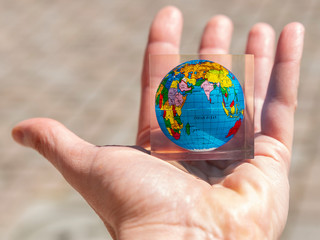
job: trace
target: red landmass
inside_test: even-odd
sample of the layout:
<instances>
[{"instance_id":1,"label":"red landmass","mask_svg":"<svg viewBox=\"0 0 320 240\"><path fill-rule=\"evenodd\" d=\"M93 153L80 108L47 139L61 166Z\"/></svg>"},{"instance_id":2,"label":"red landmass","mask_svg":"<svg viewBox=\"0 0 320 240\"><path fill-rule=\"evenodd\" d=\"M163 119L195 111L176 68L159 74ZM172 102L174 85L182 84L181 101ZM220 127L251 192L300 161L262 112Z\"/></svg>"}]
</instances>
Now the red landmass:
<instances>
[{"instance_id":1,"label":"red landmass","mask_svg":"<svg viewBox=\"0 0 320 240\"><path fill-rule=\"evenodd\" d=\"M230 105L230 107L233 107L234 105L234 99Z\"/></svg>"},{"instance_id":2,"label":"red landmass","mask_svg":"<svg viewBox=\"0 0 320 240\"><path fill-rule=\"evenodd\" d=\"M222 98L223 100L223 105L226 106L224 98Z\"/></svg>"},{"instance_id":3,"label":"red landmass","mask_svg":"<svg viewBox=\"0 0 320 240\"><path fill-rule=\"evenodd\" d=\"M225 97L228 97L227 91L225 94Z\"/></svg>"},{"instance_id":4,"label":"red landmass","mask_svg":"<svg viewBox=\"0 0 320 240\"><path fill-rule=\"evenodd\" d=\"M164 110L163 114L163 118L167 117L166 116L166 110Z\"/></svg>"},{"instance_id":5,"label":"red landmass","mask_svg":"<svg viewBox=\"0 0 320 240\"><path fill-rule=\"evenodd\" d=\"M172 105L172 108L174 117L175 117L177 113L175 109L175 105Z\"/></svg>"},{"instance_id":6,"label":"red landmass","mask_svg":"<svg viewBox=\"0 0 320 240\"><path fill-rule=\"evenodd\" d=\"M172 129L170 129L172 136L177 140L180 138L180 134L176 132Z\"/></svg>"},{"instance_id":7,"label":"red landmass","mask_svg":"<svg viewBox=\"0 0 320 240\"><path fill-rule=\"evenodd\" d=\"M159 107L161 110L163 100L163 96L164 95L160 94L159 101Z\"/></svg>"},{"instance_id":8,"label":"red landmass","mask_svg":"<svg viewBox=\"0 0 320 240\"><path fill-rule=\"evenodd\" d=\"M235 125L230 129L227 136L225 137L227 138L232 135L236 134L241 125L241 119L237 120L239 121L236 121Z\"/></svg>"}]
</instances>

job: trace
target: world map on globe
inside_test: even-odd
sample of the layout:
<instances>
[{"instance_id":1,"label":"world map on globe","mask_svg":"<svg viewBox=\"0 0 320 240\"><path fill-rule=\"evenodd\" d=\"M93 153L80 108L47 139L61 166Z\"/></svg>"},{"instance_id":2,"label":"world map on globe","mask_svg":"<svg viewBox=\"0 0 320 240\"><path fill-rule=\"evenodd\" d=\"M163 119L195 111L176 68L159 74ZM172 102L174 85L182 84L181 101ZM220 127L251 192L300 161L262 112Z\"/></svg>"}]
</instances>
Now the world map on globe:
<instances>
[{"instance_id":1,"label":"world map on globe","mask_svg":"<svg viewBox=\"0 0 320 240\"><path fill-rule=\"evenodd\" d=\"M155 98L155 111L157 120L162 131L169 139L177 145L185 149L192 151L206 151L213 150L223 145L233 138L240 127L243 120L244 110L244 97L241 85L232 72L218 63L207 60L190 60L179 65L170 71L162 80L157 90Z\"/></svg>"}]
</instances>

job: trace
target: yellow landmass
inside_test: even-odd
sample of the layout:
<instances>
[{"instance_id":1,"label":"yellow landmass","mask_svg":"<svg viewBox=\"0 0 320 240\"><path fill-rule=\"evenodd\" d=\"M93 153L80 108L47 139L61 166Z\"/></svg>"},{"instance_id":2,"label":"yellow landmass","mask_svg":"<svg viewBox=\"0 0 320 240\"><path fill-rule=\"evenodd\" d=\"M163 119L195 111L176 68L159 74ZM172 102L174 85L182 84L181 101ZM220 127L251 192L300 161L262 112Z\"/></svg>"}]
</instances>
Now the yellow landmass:
<instances>
[{"instance_id":1,"label":"yellow landmass","mask_svg":"<svg viewBox=\"0 0 320 240\"><path fill-rule=\"evenodd\" d=\"M170 88L177 88L177 87L179 83L179 82L180 81L177 80L173 81Z\"/></svg>"},{"instance_id":2,"label":"yellow landmass","mask_svg":"<svg viewBox=\"0 0 320 240\"><path fill-rule=\"evenodd\" d=\"M179 125L177 121L175 120L174 119L174 123L171 125L172 129L178 130L177 129L181 130L183 128L183 124Z\"/></svg>"},{"instance_id":3,"label":"yellow landmass","mask_svg":"<svg viewBox=\"0 0 320 240\"><path fill-rule=\"evenodd\" d=\"M227 116L229 116L229 113L228 108L227 110L225 106L222 102L222 106Z\"/></svg>"},{"instance_id":4,"label":"yellow landmass","mask_svg":"<svg viewBox=\"0 0 320 240\"><path fill-rule=\"evenodd\" d=\"M174 120L174 115L172 107L174 106L170 106L170 107L167 111L166 109L166 114L165 119L170 121L171 127L171 129L177 130L181 130L183 128L183 124L179 125L179 124L175 118ZM177 114L181 115L181 107L176 107L175 109ZM170 135L172 135L170 128L167 128ZM180 131L179 132L180 134Z\"/></svg>"},{"instance_id":5,"label":"yellow landmass","mask_svg":"<svg viewBox=\"0 0 320 240\"><path fill-rule=\"evenodd\" d=\"M173 111L172 110L171 106L170 106L168 101L167 101L162 105L161 110L171 111L169 110Z\"/></svg>"},{"instance_id":6,"label":"yellow landmass","mask_svg":"<svg viewBox=\"0 0 320 240\"><path fill-rule=\"evenodd\" d=\"M176 106L175 109L179 117L180 115L181 117L182 111L183 110L181 110L186 100L186 96L184 96L183 99L183 101L181 105L180 106Z\"/></svg>"},{"instance_id":7,"label":"yellow landmass","mask_svg":"<svg viewBox=\"0 0 320 240\"><path fill-rule=\"evenodd\" d=\"M182 107L181 106L177 106L175 109L179 117L180 115L181 117L182 112L181 109Z\"/></svg>"},{"instance_id":8,"label":"yellow landmass","mask_svg":"<svg viewBox=\"0 0 320 240\"><path fill-rule=\"evenodd\" d=\"M241 114L242 114L243 117L243 109L240 109L239 111L237 103L235 106L230 107L230 110L229 110L226 108L224 103L222 103L222 106L226 115L232 118L237 117L238 117L239 112Z\"/></svg>"},{"instance_id":9,"label":"yellow landmass","mask_svg":"<svg viewBox=\"0 0 320 240\"><path fill-rule=\"evenodd\" d=\"M194 78L189 78L185 77L187 83L191 83L189 84L195 85L196 83L196 79Z\"/></svg>"},{"instance_id":10,"label":"yellow landmass","mask_svg":"<svg viewBox=\"0 0 320 240\"><path fill-rule=\"evenodd\" d=\"M233 105L230 109L231 116L232 115L236 114L235 113L235 109L236 110L234 106Z\"/></svg>"},{"instance_id":11,"label":"yellow landmass","mask_svg":"<svg viewBox=\"0 0 320 240\"><path fill-rule=\"evenodd\" d=\"M228 76L227 76L229 72L225 69L219 70L211 69L213 70L210 70L206 73L205 78L207 78L209 82L216 83L220 83L221 87L226 88L228 88L232 86L233 85L232 82Z\"/></svg>"},{"instance_id":12,"label":"yellow landmass","mask_svg":"<svg viewBox=\"0 0 320 240\"><path fill-rule=\"evenodd\" d=\"M165 119L170 121L171 127L174 123L175 119L174 118L172 108L171 110L167 110L166 113Z\"/></svg>"}]
</instances>

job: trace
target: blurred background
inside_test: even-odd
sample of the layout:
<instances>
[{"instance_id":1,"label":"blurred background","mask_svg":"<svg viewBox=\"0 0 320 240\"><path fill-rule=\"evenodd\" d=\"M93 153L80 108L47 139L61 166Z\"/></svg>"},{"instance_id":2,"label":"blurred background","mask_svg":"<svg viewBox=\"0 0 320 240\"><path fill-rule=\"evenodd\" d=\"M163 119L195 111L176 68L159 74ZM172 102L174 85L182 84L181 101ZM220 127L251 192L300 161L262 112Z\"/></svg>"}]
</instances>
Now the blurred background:
<instances>
[{"instance_id":1,"label":"blurred background","mask_svg":"<svg viewBox=\"0 0 320 240\"><path fill-rule=\"evenodd\" d=\"M144 0L131 1L101 0L54 1L46 0L0 0L0 149L1 153L0 166L0 239L17 240L52 239L59 240L106 239L108 234L100 220L79 195L72 189L49 163L32 150L23 148L14 143L11 137L11 128L20 121L32 117L50 117L60 121L81 137L94 144L134 144L137 126L140 91L140 77L144 48L146 43L150 24L157 11L166 5L172 4L180 8L184 16L184 29L181 48L181 53L196 53L203 28L208 20L215 14L225 14L234 21L234 31L231 54L244 53L248 30L257 22L267 22L273 26L278 36L282 28L291 21L300 21L306 26L306 32L304 54L301 71L301 80L299 92L299 105L297 110L292 165L290 175L291 188L290 211L287 225L281 240L314 239L320 236L320 137L320 113L319 108L320 92L320 47L319 43L320 31L320 0L259 0L223 0L175 1L161 0L154 1Z\"/></svg>"}]
</instances>

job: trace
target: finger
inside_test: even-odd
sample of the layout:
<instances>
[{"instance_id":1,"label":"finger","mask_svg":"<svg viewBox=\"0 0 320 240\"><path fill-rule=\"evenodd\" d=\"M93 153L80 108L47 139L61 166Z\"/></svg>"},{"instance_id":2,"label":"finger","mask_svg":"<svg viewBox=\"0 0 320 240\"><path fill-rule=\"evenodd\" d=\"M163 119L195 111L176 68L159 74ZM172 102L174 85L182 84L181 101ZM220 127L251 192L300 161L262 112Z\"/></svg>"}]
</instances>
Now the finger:
<instances>
[{"instance_id":1,"label":"finger","mask_svg":"<svg viewBox=\"0 0 320 240\"><path fill-rule=\"evenodd\" d=\"M255 123L255 132L259 132L261 129L261 112L265 98L269 82L271 72L273 64L273 58L275 35L274 30L267 24L263 23L259 23L254 25L250 31L248 38L246 50L246 54L254 54L254 63L255 95L255 117L254 115Z\"/></svg>"},{"instance_id":2,"label":"finger","mask_svg":"<svg viewBox=\"0 0 320 240\"><path fill-rule=\"evenodd\" d=\"M113 229L118 229L117 225L123 222L123 217L128 215L133 212L134 219L138 213L142 214L139 203L150 196L150 192L154 191L154 185L147 181L140 181L147 175L153 177L159 175L154 179L159 179L163 175L175 177L182 172L165 162L150 156L134 148L118 146L102 147L96 147L84 141L68 130L62 124L50 119L31 119L20 123L13 129L12 133L13 137L18 143L36 150L48 159L61 173L64 177L84 198L98 214L112 234L114 233ZM166 178L159 189L163 191L166 182L171 180ZM183 182L184 174L182 174L180 182ZM139 206L134 210L133 206ZM156 181L158 185L160 181Z\"/></svg>"},{"instance_id":3,"label":"finger","mask_svg":"<svg viewBox=\"0 0 320 240\"><path fill-rule=\"evenodd\" d=\"M150 98L149 73L150 68L149 59L149 55L156 54L179 54L179 47L182 29L182 17L181 13L177 8L169 6L162 9L156 16L151 26L147 45L145 53L143 70L142 73L142 91L140 107L139 126L137 138L137 145L144 147L148 145L150 140L149 136L150 124L150 118L149 113L150 103L149 96ZM158 75L162 75L164 71L166 71L168 66L176 64L171 62L171 58L168 58L168 61L164 62L154 63L157 68L157 72L152 73Z\"/></svg>"},{"instance_id":4,"label":"finger","mask_svg":"<svg viewBox=\"0 0 320 240\"><path fill-rule=\"evenodd\" d=\"M12 130L12 136L17 142L27 147L30 147L36 150L50 161L72 185L77 185L76 183L78 176L82 176L84 172L88 169L89 164L91 164L90 160L92 157L94 149L93 145L90 144L81 139L67 129L60 123L50 119L43 119L39 118L37 119L32 119L21 122Z\"/></svg>"},{"instance_id":5,"label":"finger","mask_svg":"<svg viewBox=\"0 0 320 240\"><path fill-rule=\"evenodd\" d=\"M265 102L262 111L262 121L261 126L262 130L262 134L275 138L281 142L290 149L291 149L293 135L294 115L297 102L297 91L299 79L300 64L303 48L304 28L302 24L298 23L291 23L284 28L280 36L278 43L275 60Z\"/></svg>"},{"instance_id":6,"label":"finger","mask_svg":"<svg viewBox=\"0 0 320 240\"><path fill-rule=\"evenodd\" d=\"M226 16L222 15L218 15L211 18L207 24L202 35L199 51L200 57L209 60L211 60L220 64L229 69L231 69L231 64L232 60L230 57L222 56L209 56L212 54L227 54L229 51L229 47L230 47L233 29L233 24L231 20ZM222 167L223 163L219 161L208 161L207 163L218 167ZM197 167L201 167L203 164L194 163ZM205 58L203 55L209 54Z\"/></svg>"},{"instance_id":7,"label":"finger","mask_svg":"<svg viewBox=\"0 0 320 240\"><path fill-rule=\"evenodd\" d=\"M227 17L223 15L217 15L210 20L207 24L203 33L199 50L199 54L224 54L228 53L231 41L233 26L232 21Z\"/></svg>"}]
</instances>

